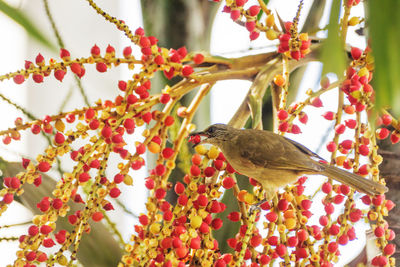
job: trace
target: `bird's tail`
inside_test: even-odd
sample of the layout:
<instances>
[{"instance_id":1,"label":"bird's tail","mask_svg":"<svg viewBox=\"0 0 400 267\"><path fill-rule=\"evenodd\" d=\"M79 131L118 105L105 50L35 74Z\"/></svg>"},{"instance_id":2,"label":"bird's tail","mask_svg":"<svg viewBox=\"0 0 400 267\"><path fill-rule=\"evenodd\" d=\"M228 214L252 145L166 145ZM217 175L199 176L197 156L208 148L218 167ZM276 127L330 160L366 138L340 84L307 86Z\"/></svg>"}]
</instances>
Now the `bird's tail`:
<instances>
[{"instance_id":1,"label":"bird's tail","mask_svg":"<svg viewBox=\"0 0 400 267\"><path fill-rule=\"evenodd\" d=\"M341 169L334 166L326 165L327 164L322 164L325 170L321 173L327 176L342 183L350 186L357 190L357 191L365 193L371 196L382 194L388 191L387 187L377 182L370 180L358 175Z\"/></svg>"}]
</instances>

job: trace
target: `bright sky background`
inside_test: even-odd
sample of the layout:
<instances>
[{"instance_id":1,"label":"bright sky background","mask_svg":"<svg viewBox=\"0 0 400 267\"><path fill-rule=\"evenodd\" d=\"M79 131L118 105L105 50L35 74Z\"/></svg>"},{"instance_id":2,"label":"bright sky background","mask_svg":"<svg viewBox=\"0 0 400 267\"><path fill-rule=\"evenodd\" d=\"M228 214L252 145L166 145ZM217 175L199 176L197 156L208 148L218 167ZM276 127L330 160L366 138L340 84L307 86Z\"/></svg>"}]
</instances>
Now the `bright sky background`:
<instances>
[{"instance_id":1,"label":"bright sky background","mask_svg":"<svg viewBox=\"0 0 400 267\"><path fill-rule=\"evenodd\" d=\"M244 55L240 52L255 48L254 52L270 51L272 47L266 48L266 38L262 36L254 42L249 42L247 30L232 22L228 14L218 12L212 34L211 53L231 57ZM23 30L4 15L0 14L0 36L8 36L0 44L0 73L7 73L21 68L25 59L33 59L38 52L46 53L39 49L35 50L32 55L28 55L28 40ZM213 87L211 105L212 123L219 122L228 122L233 113L240 104L247 92L250 82L237 80L220 82ZM328 110L335 110L335 102L328 99L335 99L337 94L333 93L322 98L325 107L319 111L315 112L314 108L308 108L309 122L307 127L300 125L303 134L299 136L290 136L315 151L319 148L320 144L319 140L332 124L321 119L320 114ZM122 18L133 30L142 25L140 12L133 14L133 10L140 11L140 4L138 0L133 1L123 0L118 10L118 17ZM146 172L135 173L135 187L129 189L124 200L128 203L144 203L147 194L143 183ZM2 82L0 86L0 93L5 94L25 107L27 102L26 84L17 86L12 82ZM10 207L5 216L0 217L0 225L22 222L31 219L31 214L18 204L14 203ZM291 0L271 1L272 10L279 13L284 20L291 20L296 12L298 1ZM19 153L26 154L32 154L23 142L12 142L12 145L6 147L0 143L0 156L16 161L20 159ZM321 65L317 62L309 65L306 82L302 83L299 92L298 100L304 99L304 92L309 88L313 88L318 79ZM366 228L362 225L357 227L359 240L350 242L351 249L341 249L344 259L334 266L341 266L359 251L365 241L361 232ZM0 129L11 127L17 114L14 108L3 102L0 102L0 112L7 115L0 120ZM11 262L12 256L17 248L17 242L0 242L0 266ZM115 46L117 51L122 51L122 47L126 46L130 42L121 34L121 40L108 40L109 43ZM17 228L13 231L0 229L0 236L13 236L25 233L23 228ZM122 227L133 230L131 226L135 221L131 216L125 216ZM92 15L93 11L87 7L87 3L82 3L83 14L75 13L76 21L87 12ZM120 72L114 74L124 79L128 79L130 72L124 69ZM144 210L144 206L135 205L128 208L138 214ZM100 41L96 39L90 41L90 47L85 47L86 51L95 43L102 43L106 44L107 40ZM305 1L303 12L309 11L310 1ZM366 43L359 43L359 39L355 38L351 40L357 43L357 47L363 47ZM124 213L115 212L114 216L115 220ZM79 0L71 0L70 4L79 5ZM362 15L362 9L357 7L356 13ZM102 27L107 24L100 21L97 27ZM126 240L129 236L130 231L124 231ZM50 7L55 8L54 1L49 1ZM61 32L69 25L60 25ZM96 1L100 6L107 1ZM36 1L38 5L42 8L42 1ZM320 153L327 159L328 153ZM88 55L84 53L76 56L83 56ZM60 90L60 94L64 95L66 93ZM301 25L303 21L304 15L300 20ZM41 153L37 149L34 154ZM70 44L76 47L80 44ZM99 83L105 82L100 79ZM93 95L92 101L96 100ZM79 32L79 28L74 30Z\"/></svg>"}]
</instances>

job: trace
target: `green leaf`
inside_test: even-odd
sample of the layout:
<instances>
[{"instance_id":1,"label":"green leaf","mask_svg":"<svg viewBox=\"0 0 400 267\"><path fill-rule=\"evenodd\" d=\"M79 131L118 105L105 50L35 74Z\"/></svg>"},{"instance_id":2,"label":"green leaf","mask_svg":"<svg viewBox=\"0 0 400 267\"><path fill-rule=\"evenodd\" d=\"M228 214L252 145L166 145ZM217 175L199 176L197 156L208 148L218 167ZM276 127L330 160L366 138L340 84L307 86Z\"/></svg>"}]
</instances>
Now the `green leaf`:
<instances>
[{"instance_id":1,"label":"green leaf","mask_svg":"<svg viewBox=\"0 0 400 267\"><path fill-rule=\"evenodd\" d=\"M263 14L264 13L262 9L260 9L260 11L258 15L257 16L257 21L260 21L261 17ZM266 6L268 4L269 0L263 0L263 1L265 4Z\"/></svg>"},{"instance_id":2,"label":"green leaf","mask_svg":"<svg viewBox=\"0 0 400 267\"><path fill-rule=\"evenodd\" d=\"M380 109L390 107L396 116L400 115L400 54L398 46L400 42L400 18L398 14L400 7L400 1L384 0L373 0L368 1L367 14L370 38L372 50L374 57L374 73L372 82L375 92L375 110L379 112Z\"/></svg>"},{"instance_id":3,"label":"green leaf","mask_svg":"<svg viewBox=\"0 0 400 267\"><path fill-rule=\"evenodd\" d=\"M333 0L331 8L329 23L328 28L328 37L324 42L322 47L321 56L321 60L323 64L323 75L332 72L336 74L340 77L342 76L346 66L346 60L345 53L341 39L339 35L340 31L338 21L341 4L339 0Z\"/></svg>"},{"instance_id":4,"label":"green leaf","mask_svg":"<svg viewBox=\"0 0 400 267\"><path fill-rule=\"evenodd\" d=\"M35 39L39 42L47 47L52 50L56 50L55 46L41 33L39 29L35 27L31 20L22 12L20 10L13 7L9 5L5 2L2 0L0 0L0 11L9 17L23 27L31 37Z\"/></svg>"}]
</instances>

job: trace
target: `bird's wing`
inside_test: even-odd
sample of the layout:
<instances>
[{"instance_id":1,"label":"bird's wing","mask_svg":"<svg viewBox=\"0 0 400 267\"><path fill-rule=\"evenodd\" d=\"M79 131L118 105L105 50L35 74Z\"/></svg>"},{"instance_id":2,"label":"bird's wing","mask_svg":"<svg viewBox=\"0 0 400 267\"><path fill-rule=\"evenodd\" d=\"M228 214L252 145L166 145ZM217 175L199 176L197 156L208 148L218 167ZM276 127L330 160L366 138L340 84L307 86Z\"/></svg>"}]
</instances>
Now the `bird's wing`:
<instances>
[{"instance_id":1,"label":"bird's wing","mask_svg":"<svg viewBox=\"0 0 400 267\"><path fill-rule=\"evenodd\" d=\"M311 172L316 171L323 171L322 167L314 162L310 157L317 157L319 156L302 145L294 141L273 133L272 132L252 130L254 132L250 135L245 133L243 137L237 139L244 143L238 146L241 157L245 158L255 165L258 166L271 169L281 169L297 171L307 171Z\"/></svg>"},{"instance_id":2,"label":"bird's wing","mask_svg":"<svg viewBox=\"0 0 400 267\"><path fill-rule=\"evenodd\" d=\"M301 144L295 141L285 137L284 138L298 148L299 150L308 155L311 157L314 157L324 161L327 161L321 157L317 154L310 150L308 148Z\"/></svg>"}]
</instances>

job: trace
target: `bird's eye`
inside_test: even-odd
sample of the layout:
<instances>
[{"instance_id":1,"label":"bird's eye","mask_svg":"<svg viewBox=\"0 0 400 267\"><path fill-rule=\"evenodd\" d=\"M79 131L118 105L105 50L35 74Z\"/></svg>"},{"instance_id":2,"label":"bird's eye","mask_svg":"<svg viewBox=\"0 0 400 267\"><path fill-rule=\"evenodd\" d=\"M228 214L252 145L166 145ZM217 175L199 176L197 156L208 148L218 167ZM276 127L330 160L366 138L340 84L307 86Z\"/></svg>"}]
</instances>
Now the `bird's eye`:
<instances>
[{"instance_id":1,"label":"bird's eye","mask_svg":"<svg viewBox=\"0 0 400 267\"><path fill-rule=\"evenodd\" d=\"M215 127L211 127L208 129L208 133L212 134L213 133L217 130L216 129Z\"/></svg>"}]
</instances>

